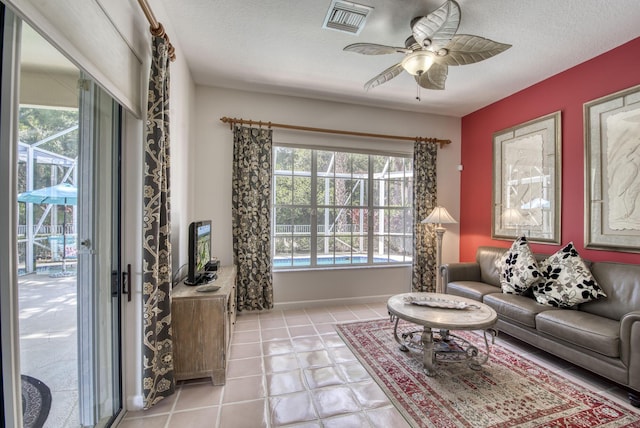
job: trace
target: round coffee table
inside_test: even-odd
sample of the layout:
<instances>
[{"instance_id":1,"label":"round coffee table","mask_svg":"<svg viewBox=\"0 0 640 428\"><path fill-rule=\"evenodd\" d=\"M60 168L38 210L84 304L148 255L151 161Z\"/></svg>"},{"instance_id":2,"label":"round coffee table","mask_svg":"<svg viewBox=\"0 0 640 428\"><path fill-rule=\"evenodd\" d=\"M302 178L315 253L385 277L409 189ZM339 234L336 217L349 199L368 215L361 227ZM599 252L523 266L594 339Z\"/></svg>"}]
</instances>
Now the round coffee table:
<instances>
[{"instance_id":1,"label":"round coffee table","mask_svg":"<svg viewBox=\"0 0 640 428\"><path fill-rule=\"evenodd\" d=\"M419 348L423 353L423 362L425 373L429 376L435 375L435 367L436 359L440 362L453 362L468 361L471 368L478 369L489 359L489 342L487 338L487 333L491 334L492 340L498 333L492 329L497 320L497 314L492 308L480 302L467 298L448 294L415 292L395 295L388 299L387 307L394 326L394 336L400 347L400 351L409 351L409 348ZM450 333L450 330L483 330L486 352L481 357L478 348L462 338ZM398 335L398 323L400 319L422 326L422 330L402 333L402 339Z\"/></svg>"}]
</instances>

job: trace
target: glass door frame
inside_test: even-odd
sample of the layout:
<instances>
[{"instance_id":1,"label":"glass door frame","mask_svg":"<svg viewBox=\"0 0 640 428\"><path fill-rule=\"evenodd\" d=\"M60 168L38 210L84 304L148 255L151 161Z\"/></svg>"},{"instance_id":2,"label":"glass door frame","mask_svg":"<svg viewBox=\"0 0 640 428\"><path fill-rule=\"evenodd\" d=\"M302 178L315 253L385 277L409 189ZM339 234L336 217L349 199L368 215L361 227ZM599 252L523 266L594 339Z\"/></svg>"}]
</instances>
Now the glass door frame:
<instances>
[{"instance_id":1,"label":"glass door frame","mask_svg":"<svg viewBox=\"0 0 640 428\"><path fill-rule=\"evenodd\" d=\"M22 416L19 319L17 261L17 156L20 74L20 60L22 20L0 1L0 40L1 66L0 75L0 104L0 186L6 190L0 193L0 242L6 243L0 247L0 337L2 361L1 384L1 399L0 426L22 426L23 420ZM110 325L110 332L115 350L110 356L113 363L112 378L112 414L101 421L95 420L100 426L109 425L121 418L123 412L122 341L121 264L121 188L122 172L120 168L122 139L122 107L111 98L114 117L118 125L111 130L116 141L111 166L111 175L117 178L112 184L117 197L111 196L113 211L107 215L115 219L110 238L114 248L110 249L108 256L112 265L107 267L108 294L114 308ZM79 333L81 324L92 318L80 315L81 303L78 299ZM90 383L86 391L95 391L95 383ZM80 345L77 358L82 358ZM82 380L79 386L80 395L84 392L81 388ZM100 414L100 410L94 409L95 414ZM91 397L99 399L91 392Z\"/></svg>"},{"instance_id":2,"label":"glass door frame","mask_svg":"<svg viewBox=\"0 0 640 428\"><path fill-rule=\"evenodd\" d=\"M81 73L79 88L79 116L80 144L78 161L79 169L78 262L78 319L79 419L81 426L99 426L113 422L122 410L122 368L121 360L122 338L121 319L122 312L120 207L121 196L120 155L122 137L121 122L121 107L93 81ZM111 335L107 340L111 345L108 360L112 369L108 378L103 375L101 361L107 348L102 348L104 334ZM105 399L113 405L113 414L102 416L102 405ZM106 386L100 383L110 381L111 397L104 397L102 393ZM108 332L101 331L105 317L110 315L110 328ZM103 203L108 198L110 211L105 215ZM101 266L105 259L109 260L110 266ZM109 227L109 236L103 233L105 227ZM110 302L105 302L105 294L110 295ZM102 311L107 303L108 313ZM112 223L105 225L107 217ZM105 189L112 190L105 196ZM110 287L107 293L102 287Z\"/></svg>"},{"instance_id":3,"label":"glass door frame","mask_svg":"<svg viewBox=\"0 0 640 428\"><path fill-rule=\"evenodd\" d=\"M4 415L3 426L22 426L20 366L18 323L17 270L17 212L16 208L17 190L16 166L17 162L17 127L19 102L19 80L21 29L21 20L0 2L0 11L2 15L1 38L2 54L0 70L0 184L6 191L0 193L0 239L5 245L0 246L0 338L2 350L2 373L3 411Z\"/></svg>"}]
</instances>

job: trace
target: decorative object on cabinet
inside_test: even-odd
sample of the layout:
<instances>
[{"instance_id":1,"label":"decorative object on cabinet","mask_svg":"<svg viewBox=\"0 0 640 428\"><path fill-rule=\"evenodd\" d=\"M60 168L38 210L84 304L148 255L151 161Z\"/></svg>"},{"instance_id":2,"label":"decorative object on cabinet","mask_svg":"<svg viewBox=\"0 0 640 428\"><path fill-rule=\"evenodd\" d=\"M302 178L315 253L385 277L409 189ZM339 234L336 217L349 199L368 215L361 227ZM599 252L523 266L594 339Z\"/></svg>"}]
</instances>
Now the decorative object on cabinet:
<instances>
[{"instance_id":1,"label":"decorative object on cabinet","mask_svg":"<svg viewBox=\"0 0 640 428\"><path fill-rule=\"evenodd\" d=\"M585 144L585 243L587 248L597 248L636 252L640 251L640 85L600 98L584 104Z\"/></svg>"},{"instance_id":2,"label":"decorative object on cabinet","mask_svg":"<svg viewBox=\"0 0 640 428\"><path fill-rule=\"evenodd\" d=\"M225 266L218 270L218 279L212 284L220 288L214 291L203 292L197 287L190 287L182 283L175 287L172 291L172 324L174 347L174 368L176 380L182 380L206 377L210 377L214 385L221 385L225 383L230 341L232 336L236 317L236 270L234 266Z\"/></svg>"},{"instance_id":3,"label":"decorative object on cabinet","mask_svg":"<svg viewBox=\"0 0 640 428\"><path fill-rule=\"evenodd\" d=\"M492 238L512 240L524 234L530 242L559 244L561 237L560 227L561 191L561 112L556 112L513 127L496 132L493 136L493 191Z\"/></svg>"}]
</instances>

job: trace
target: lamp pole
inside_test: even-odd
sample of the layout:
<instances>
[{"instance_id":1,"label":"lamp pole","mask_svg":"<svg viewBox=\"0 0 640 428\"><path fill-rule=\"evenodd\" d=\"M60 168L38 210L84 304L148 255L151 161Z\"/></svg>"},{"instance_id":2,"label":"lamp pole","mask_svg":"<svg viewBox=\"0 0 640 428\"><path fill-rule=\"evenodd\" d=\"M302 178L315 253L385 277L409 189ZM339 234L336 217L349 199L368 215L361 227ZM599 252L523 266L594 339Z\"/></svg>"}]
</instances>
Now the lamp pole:
<instances>
[{"instance_id":1,"label":"lamp pole","mask_svg":"<svg viewBox=\"0 0 640 428\"><path fill-rule=\"evenodd\" d=\"M437 246L436 290L437 293L444 293L440 268L442 264L442 244L443 238L446 228L441 225L444 224L458 223L447 211L444 207L436 206L428 216L420 223L432 224L436 225L435 230L436 234Z\"/></svg>"},{"instance_id":2,"label":"lamp pole","mask_svg":"<svg viewBox=\"0 0 640 428\"><path fill-rule=\"evenodd\" d=\"M436 293L443 293L442 274L441 276L440 268L442 264L442 243L444 234L446 229L439 223L435 229L437 242L437 256L436 281L437 279L436 286Z\"/></svg>"}]
</instances>

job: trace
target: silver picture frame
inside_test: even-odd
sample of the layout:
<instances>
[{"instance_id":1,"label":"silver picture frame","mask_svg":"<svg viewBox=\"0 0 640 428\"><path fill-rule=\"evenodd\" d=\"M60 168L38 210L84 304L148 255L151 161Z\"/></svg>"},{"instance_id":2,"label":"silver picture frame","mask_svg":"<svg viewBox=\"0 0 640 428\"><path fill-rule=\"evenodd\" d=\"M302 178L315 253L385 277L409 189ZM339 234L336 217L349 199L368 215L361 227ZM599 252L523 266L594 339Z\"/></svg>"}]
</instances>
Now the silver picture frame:
<instances>
[{"instance_id":1,"label":"silver picture frame","mask_svg":"<svg viewBox=\"0 0 640 428\"><path fill-rule=\"evenodd\" d=\"M640 85L585 103L584 107L585 171L585 244L586 248L634 252L640 252Z\"/></svg>"},{"instance_id":2,"label":"silver picture frame","mask_svg":"<svg viewBox=\"0 0 640 428\"><path fill-rule=\"evenodd\" d=\"M561 146L561 112L557 111L510 128L499 131L493 134L493 188L492 239L512 240L524 235L531 242L551 244L561 244Z\"/></svg>"}]
</instances>

